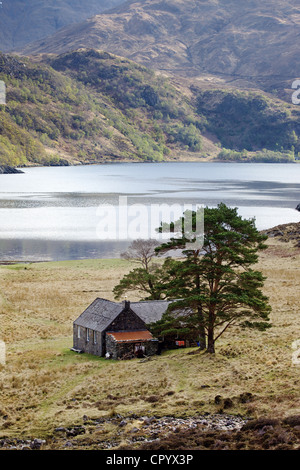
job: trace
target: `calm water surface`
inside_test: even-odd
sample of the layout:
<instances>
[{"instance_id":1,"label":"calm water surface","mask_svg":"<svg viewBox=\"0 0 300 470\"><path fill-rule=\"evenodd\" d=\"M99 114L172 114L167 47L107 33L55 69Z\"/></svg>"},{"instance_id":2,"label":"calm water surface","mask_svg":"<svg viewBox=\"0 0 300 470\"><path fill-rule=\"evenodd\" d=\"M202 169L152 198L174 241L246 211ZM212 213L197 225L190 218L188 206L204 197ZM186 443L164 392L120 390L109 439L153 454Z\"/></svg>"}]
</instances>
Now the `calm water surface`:
<instances>
[{"instance_id":1,"label":"calm water surface","mask_svg":"<svg viewBox=\"0 0 300 470\"><path fill-rule=\"evenodd\" d=\"M300 213L295 210L296 205L300 203L300 164L246 164L224 163L158 163L150 164L124 163L87 166L24 169L25 174L7 175L0 175L0 260L50 260L116 257L128 244L123 226L118 226L118 239L99 239L99 227L103 226L104 215L103 208L108 207L115 210L118 217L120 196L127 197L128 207L137 207L137 203L144 207L157 206L164 203L176 206L178 210L188 204L194 204L215 207L220 201L237 208L240 214L247 218L255 217L258 229L269 228L282 223L300 221ZM141 219L141 227L148 226ZM113 237L108 228L109 237ZM141 236L146 234L141 231Z\"/></svg>"}]
</instances>

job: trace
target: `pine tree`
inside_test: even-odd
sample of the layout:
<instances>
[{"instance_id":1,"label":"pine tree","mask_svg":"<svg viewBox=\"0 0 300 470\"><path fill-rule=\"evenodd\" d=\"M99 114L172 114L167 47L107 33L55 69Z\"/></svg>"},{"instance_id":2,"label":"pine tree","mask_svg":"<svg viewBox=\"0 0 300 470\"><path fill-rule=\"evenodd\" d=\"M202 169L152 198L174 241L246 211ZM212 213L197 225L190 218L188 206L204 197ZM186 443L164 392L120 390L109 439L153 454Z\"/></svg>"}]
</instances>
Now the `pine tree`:
<instances>
[{"instance_id":1,"label":"pine tree","mask_svg":"<svg viewBox=\"0 0 300 470\"><path fill-rule=\"evenodd\" d=\"M258 252L267 247L264 243L266 236L259 233L255 226L255 221L242 219L237 213L237 209L228 208L225 204L221 204L216 208L204 208L204 239L202 249L189 249L184 251L185 259L174 263L170 266L171 281L166 282L162 288L167 298L174 300L163 319L155 326L155 331L164 334L178 328L186 333L194 331L199 336L200 348L205 349L211 353L215 353L215 342L228 328L234 325L264 329L269 327L269 315L271 308L268 303L268 298L261 292L265 280L262 273L251 268L258 260ZM187 242L193 241L184 234L182 238L173 238L170 242L159 247L158 251L167 253L170 249L186 247ZM183 222L181 218L175 225Z\"/></svg>"}]
</instances>

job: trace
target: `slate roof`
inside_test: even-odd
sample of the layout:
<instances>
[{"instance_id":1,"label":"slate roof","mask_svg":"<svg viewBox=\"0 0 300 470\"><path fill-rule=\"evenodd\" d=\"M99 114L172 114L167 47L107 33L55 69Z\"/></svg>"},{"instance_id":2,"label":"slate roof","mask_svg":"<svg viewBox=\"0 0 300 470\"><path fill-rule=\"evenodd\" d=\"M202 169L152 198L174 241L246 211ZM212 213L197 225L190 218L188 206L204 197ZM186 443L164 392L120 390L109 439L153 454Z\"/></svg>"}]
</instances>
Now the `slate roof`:
<instances>
[{"instance_id":1,"label":"slate roof","mask_svg":"<svg viewBox=\"0 0 300 470\"><path fill-rule=\"evenodd\" d=\"M130 304L131 309L147 324L156 322L160 320L171 302L162 300L158 300L154 301L150 301L132 302Z\"/></svg>"},{"instance_id":2,"label":"slate roof","mask_svg":"<svg viewBox=\"0 0 300 470\"><path fill-rule=\"evenodd\" d=\"M86 328L97 331L102 332L113 322L124 309L124 304L113 302L102 298L98 298L75 320L74 324ZM146 324L158 321L166 311L170 302L168 301L144 301L140 302L131 302L130 307Z\"/></svg>"},{"instance_id":3,"label":"slate roof","mask_svg":"<svg viewBox=\"0 0 300 470\"><path fill-rule=\"evenodd\" d=\"M124 308L122 304L113 302L103 299L97 298L75 321L74 324L87 328L98 331L104 331L111 323L121 312Z\"/></svg>"}]
</instances>

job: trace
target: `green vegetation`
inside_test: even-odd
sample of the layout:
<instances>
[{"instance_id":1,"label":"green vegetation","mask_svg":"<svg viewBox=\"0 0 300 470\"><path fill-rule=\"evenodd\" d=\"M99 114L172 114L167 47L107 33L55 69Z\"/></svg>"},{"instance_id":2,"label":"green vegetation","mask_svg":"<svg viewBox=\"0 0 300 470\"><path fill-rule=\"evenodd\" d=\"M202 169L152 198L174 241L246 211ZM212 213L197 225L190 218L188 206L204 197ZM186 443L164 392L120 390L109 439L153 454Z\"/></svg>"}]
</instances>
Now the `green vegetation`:
<instances>
[{"instance_id":1,"label":"green vegetation","mask_svg":"<svg viewBox=\"0 0 300 470\"><path fill-rule=\"evenodd\" d=\"M50 62L53 68L70 76L81 83L106 96L122 114L117 115L103 108L102 113L109 119L111 124L130 139L142 157L148 159L162 159L168 151L168 145L175 144L184 145L189 151L201 151L201 134L197 126L201 122L191 107L190 103L183 99L175 88L171 86L168 80L156 76L154 72L142 66L129 61L101 51L91 50L87 51L78 51L62 55ZM134 121L137 125L132 129Z\"/></svg>"},{"instance_id":2,"label":"green vegetation","mask_svg":"<svg viewBox=\"0 0 300 470\"><path fill-rule=\"evenodd\" d=\"M29 161L36 163L41 163L43 164L46 158L46 153L42 144L36 137L32 135L20 126L7 114L4 106L0 106L0 165L23 166Z\"/></svg>"},{"instance_id":3,"label":"green vegetation","mask_svg":"<svg viewBox=\"0 0 300 470\"><path fill-rule=\"evenodd\" d=\"M258 91L223 90L216 89L198 92L197 105L198 114L207 120L207 129L218 137L223 147L240 151L246 150L253 151L265 149L280 152L295 150L297 154L300 149L300 142L298 137L300 132L300 110L284 102L268 96Z\"/></svg>"},{"instance_id":4,"label":"green vegetation","mask_svg":"<svg viewBox=\"0 0 300 470\"><path fill-rule=\"evenodd\" d=\"M7 105L0 108L1 144L0 164L12 164L21 166L29 163L45 165L57 165L75 161L88 162L100 162L106 159L119 158L135 159L145 161L160 161L176 147L198 152L201 148L201 134L196 125L199 120L188 103L167 81L156 77L154 73L127 60L93 50L75 52L53 59L49 59L44 63L34 63L27 60L0 54L0 79L6 83L7 91Z\"/></svg>"},{"instance_id":5,"label":"green vegetation","mask_svg":"<svg viewBox=\"0 0 300 470\"><path fill-rule=\"evenodd\" d=\"M241 151L241 152L233 150L227 149L222 149L216 159L224 161L249 162L276 163L290 163L295 162L295 156L294 151L278 152L264 149L260 151L250 153L246 150Z\"/></svg>"},{"instance_id":6,"label":"green vegetation","mask_svg":"<svg viewBox=\"0 0 300 470\"><path fill-rule=\"evenodd\" d=\"M29 165L60 165L125 160L148 161L161 161L184 153L196 158L207 154L202 134L208 132L217 137L222 148L218 158L223 160L244 161L287 162L293 161L293 154L297 157L300 150L299 136L300 132L300 110L259 91L217 90L202 91L198 89L173 86L171 81L138 64L111 54L94 50L80 50L58 56L46 56L38 61L0 54L0 79L5 82L7 90L7 105L0 106L0 165L22 166Z\"/></svg>"}]
</instances>

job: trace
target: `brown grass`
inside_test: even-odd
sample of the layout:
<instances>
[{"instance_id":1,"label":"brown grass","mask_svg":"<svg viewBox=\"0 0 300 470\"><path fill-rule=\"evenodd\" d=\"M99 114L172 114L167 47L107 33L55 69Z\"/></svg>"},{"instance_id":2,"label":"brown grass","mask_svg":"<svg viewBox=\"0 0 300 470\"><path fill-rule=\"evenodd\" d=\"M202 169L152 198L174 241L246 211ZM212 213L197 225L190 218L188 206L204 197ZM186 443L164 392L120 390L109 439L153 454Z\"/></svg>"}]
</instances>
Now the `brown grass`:
<instances>
[{"instance_id":1,"label":"brown grass","mask_svg":"<svg viewBox=\"0 0 300 470\"><path fill-rule=\"evenodd\" d=\"M82 422L82 417L96 418L134 413L140 416L164 415L185 416L207 412L211 413L222 412L245 415L254 418L273 416L281 419L299 413L299 366L292 363L292 343L300 338L299 312L300 308L299 287L300 253L290 245L270 240L268 250L262 254L258 267L268 278L265 285L265 292L271 298L273 328L264 333L236 328L226 334L217 344L216 356L204 354L188 354L189 350L170 351L147 362L131 361L110 361L100 358L72 353L69 349L72 345L72 322L97 296L113 300L112 288L131 267L127 262L119 260L98 260L7 266L0 267L0 308L1 338L6 344L7 353L5 366L0 366L0 436L38 437L51 436L55 427L72 425ZM111 429L100 432L111 436Z\"/></svg>"}]
</instances>

